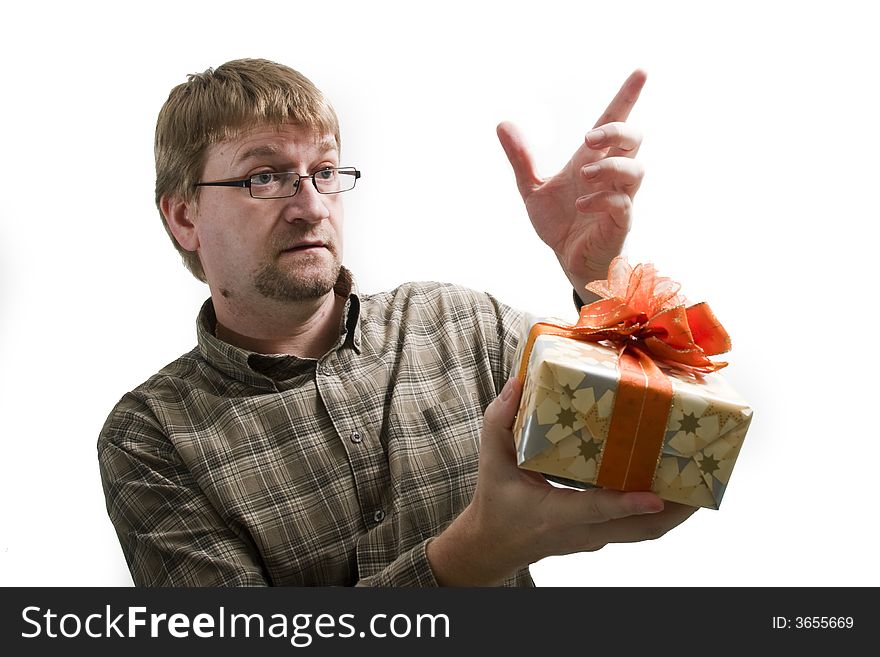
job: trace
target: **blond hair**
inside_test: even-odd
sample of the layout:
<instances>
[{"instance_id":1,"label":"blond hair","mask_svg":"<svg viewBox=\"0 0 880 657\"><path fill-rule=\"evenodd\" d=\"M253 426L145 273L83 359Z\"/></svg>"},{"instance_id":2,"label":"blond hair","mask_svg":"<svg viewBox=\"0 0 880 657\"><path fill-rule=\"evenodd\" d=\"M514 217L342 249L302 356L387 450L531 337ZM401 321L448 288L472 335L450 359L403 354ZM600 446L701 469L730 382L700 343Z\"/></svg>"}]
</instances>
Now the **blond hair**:
<instances>
[{"instance_id":1,"label":"blond hair","mask_svg":"<svg viewBox=\"0 0 880 657\"><path fill-rule=\"evenodd\" d=\"M161 211L162 196L173 197L192 203L197 201L199 188L194 187L204 170L206 151L210 145L235 137L255 126L289 123L309 127L319 135L334 135L338 151L341 147L337 116L330 103L313 83L300 73L286 66L262 59L238 59L201 73L189 75L187 81L174 88L159 113L155 137L156 184L155 197L165 228L187 267L197 279L206 282L205 274L197 253L184 250L174 237Z\"/></svg>"}]
</instances>

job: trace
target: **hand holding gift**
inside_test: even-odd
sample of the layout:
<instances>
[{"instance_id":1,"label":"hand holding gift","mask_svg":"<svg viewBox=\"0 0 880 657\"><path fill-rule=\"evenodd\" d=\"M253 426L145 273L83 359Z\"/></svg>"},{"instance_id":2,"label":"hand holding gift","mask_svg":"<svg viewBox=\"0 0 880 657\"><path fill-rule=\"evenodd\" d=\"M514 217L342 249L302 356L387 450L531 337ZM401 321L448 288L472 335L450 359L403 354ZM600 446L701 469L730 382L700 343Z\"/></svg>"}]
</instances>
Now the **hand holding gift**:
<instances>
[{"instance_id":1,"label":"hand holding gift","mask_svg":"<svg viewBox=\"0 0 880 657\"><path fill-rule=\"evenodd\" d=\"M428 557L438 582L443 585L480 586L497 584L518 568L549 556L597 550L610 543L634 542L658 538L681 523L696 511L695 507L663 501L652 492L624 492L596 489L584 491L553 487L539 474L517 467L512 429L523 386L512 378L485 412L482 431L478 478L475 493L469 505L443 533L427 545Z\"/></svg>"},{"instance_id":2,"label":"hand holding gift","mask_svg":"<svg viewBox=\"0 0 880 657\"><path fill-rule=\"evenodd\" d=\"M631 266L619 256L610 264L608 279L587 286L603 299L583 308L576 325L539 321L521 342L520 376L510 380L484 414L477 485L470 504L443 533L427 545L427 555L439 583L449 585L484 585L498 583L517 569L547 556L597 550L608 544L658 538L687 519L700 505L717 509L751 418L751 409L713 372L726 364L711 361L708 357L729 350L730 339L705 303L688 307L675 282L657 275L652 265ZM586 490L554 487L542 474L590 487Z\"/></svg>"}]
</instances>

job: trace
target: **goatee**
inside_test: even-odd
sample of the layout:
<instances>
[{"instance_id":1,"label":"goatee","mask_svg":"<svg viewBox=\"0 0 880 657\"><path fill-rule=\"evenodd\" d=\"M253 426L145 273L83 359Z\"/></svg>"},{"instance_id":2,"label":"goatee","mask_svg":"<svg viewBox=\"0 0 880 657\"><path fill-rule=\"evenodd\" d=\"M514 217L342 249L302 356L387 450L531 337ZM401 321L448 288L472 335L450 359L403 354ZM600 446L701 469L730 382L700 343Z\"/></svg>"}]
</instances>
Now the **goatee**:
<instances>
[{"instance_id":1,"label":"goatee","mask_svg":"<svg viewBox=\"0 0 880 657\"><path fill-rule=\"evenodd\" d=\"M293 257L307 259L303 267L283 267L277 258L268 261L257 271L254 281L255 289L266 298L281 301L305 301L323 297L333 289L340 275L341 263L336 252L335 245L327 242L326 247L333 261L327 266L320 266L324 254L298 255Z\"/></svg>"}]
</instances>

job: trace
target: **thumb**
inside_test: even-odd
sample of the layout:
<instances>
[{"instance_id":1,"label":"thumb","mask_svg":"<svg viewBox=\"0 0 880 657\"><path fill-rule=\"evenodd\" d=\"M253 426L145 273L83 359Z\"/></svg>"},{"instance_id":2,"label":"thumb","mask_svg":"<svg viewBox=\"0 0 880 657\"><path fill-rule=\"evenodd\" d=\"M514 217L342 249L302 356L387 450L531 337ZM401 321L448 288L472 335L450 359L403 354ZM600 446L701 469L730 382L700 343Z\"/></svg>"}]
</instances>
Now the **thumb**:
<instances>
[{"instance_id":1,"label":"thumb","mask_svg":"<svg viewBox=\"0 0 880 657\"><path fill-rule=\"evenodd\" d=\"M488 405L485 411L481 439L481 451L485 449L494 451L501 450L508 452L513 452L512 430L522 394L522 386L518 379L514 377L507 381L500 395Z\"/></svg>"},{"instance_id":2,"label":"thumb","mask_svg":"<svg viewBox=\"0 0 880 657\"><path fill-rule=\"evenodd\" d=\"M537 175L532 157L522 134L514 124L509 122L501 122L496 129L497 135L512 167L515 177L517 186L524 200L542 181Z\"/></svg>"}]
</instances>

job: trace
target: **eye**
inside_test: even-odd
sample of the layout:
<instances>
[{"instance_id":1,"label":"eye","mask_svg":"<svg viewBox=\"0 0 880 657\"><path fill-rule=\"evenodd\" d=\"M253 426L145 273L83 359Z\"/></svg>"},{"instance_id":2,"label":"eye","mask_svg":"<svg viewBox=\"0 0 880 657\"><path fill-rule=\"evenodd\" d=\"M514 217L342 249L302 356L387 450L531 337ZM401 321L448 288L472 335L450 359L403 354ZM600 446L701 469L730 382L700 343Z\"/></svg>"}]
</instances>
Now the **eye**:
<instances>
[{"instance_id":1,"label":"eye","mask_svg":"<svg viewBox=\"0 0 880 657\"><path fill-rule=\"evenodd\" d=\"M253 174L250 179L252 185L264 186L273 183L275 180L275 174L268 172Z\"/></svg>"},{"instance_id":2,"label":"eye","mask_svg":"<svg viewBox=\"0 0 880 657\"><path fill-rule=\"evenodd\" d=\"M322 182L332 181L336 176L336 170L333 168L327 168L316 173L315 176L316 179Z\"/></svg>"}]
</instances>

